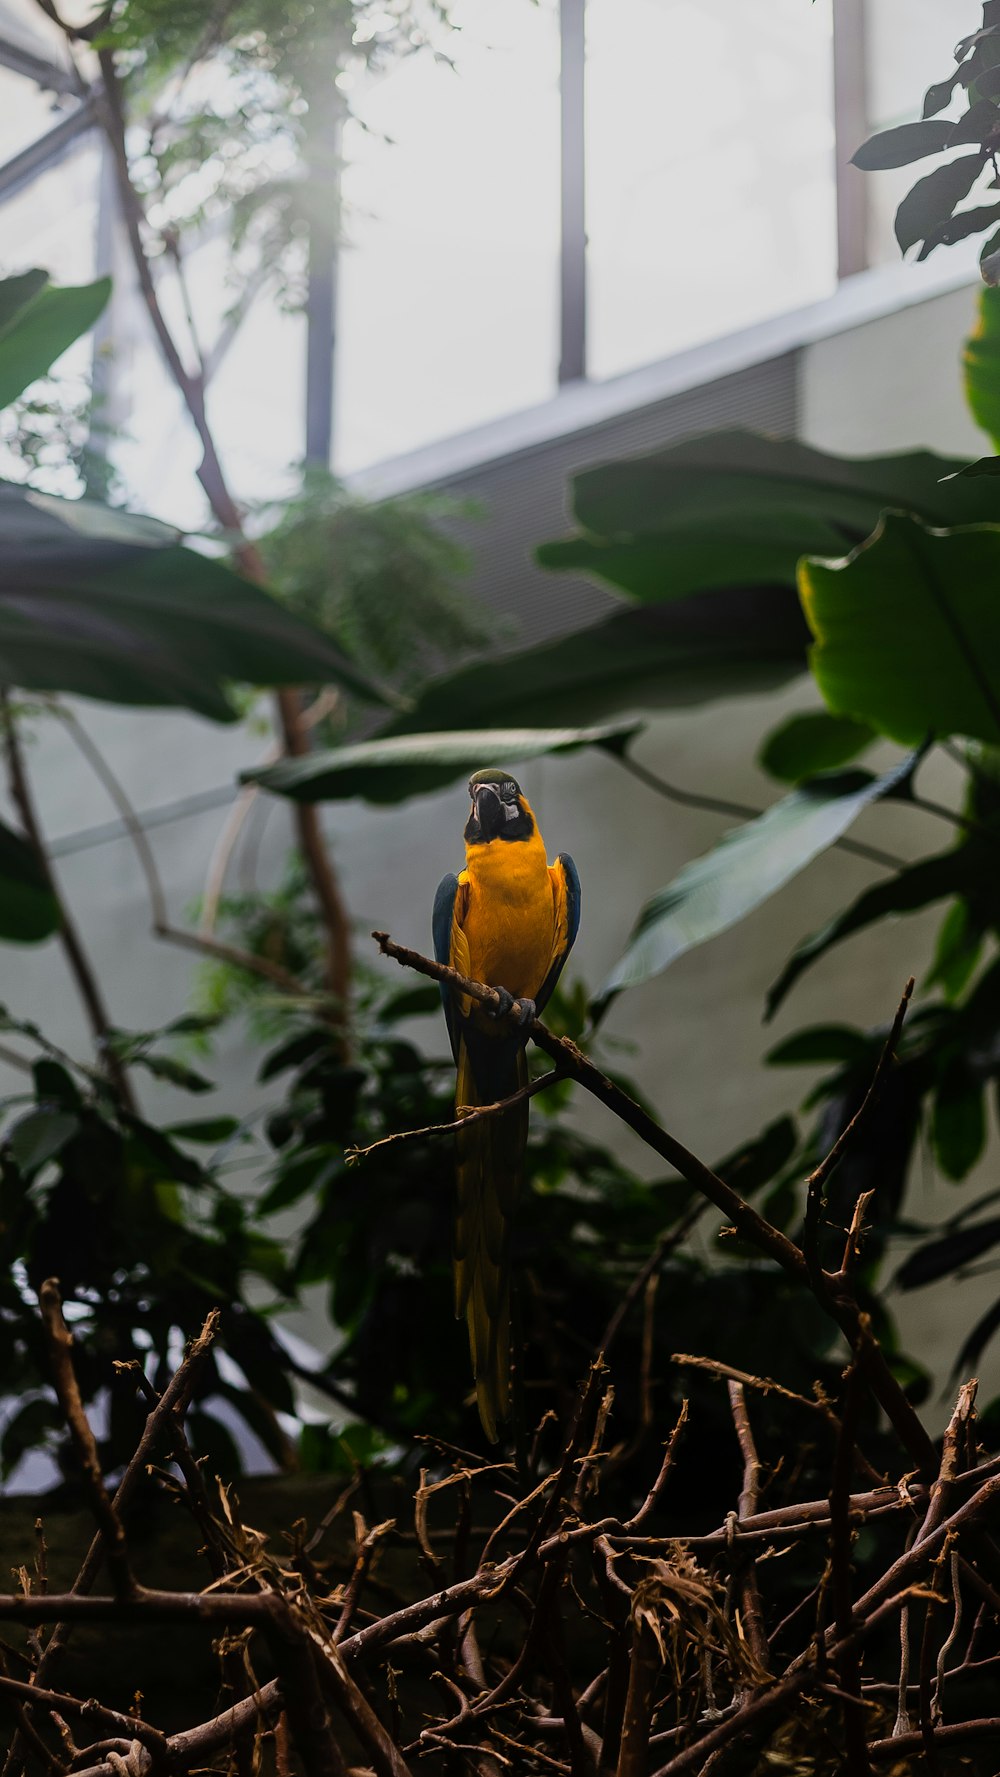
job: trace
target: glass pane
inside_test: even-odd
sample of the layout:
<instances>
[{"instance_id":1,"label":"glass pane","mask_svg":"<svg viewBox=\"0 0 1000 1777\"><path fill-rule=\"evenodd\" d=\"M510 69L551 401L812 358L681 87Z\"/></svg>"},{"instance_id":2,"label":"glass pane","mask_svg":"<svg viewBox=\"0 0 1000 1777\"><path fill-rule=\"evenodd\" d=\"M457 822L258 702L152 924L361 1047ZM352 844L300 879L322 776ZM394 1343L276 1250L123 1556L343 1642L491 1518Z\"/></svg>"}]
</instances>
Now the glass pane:
<instances>
[{"instance_id":1,"label":"glass pane","mask_svg":"<svg viewBox=\"0 0 1000 1777\"><path fill-rule=\"evenodd\" d=\"M442 40L453 67L420 52L349 95L358 118L345 129L347 241L340 272L337 414L337 468L350 470L542 400L554 391L557 366L559 164L557 0L459 0L450 10L458 31Z\"/></svg>"},{"instance_id":2,"label":"glass pane","mask_svg":"<svg viewBox=\"0 0 1000 1777\"><path fill-rule=\"evenodd\" d=\"M0 204L0 266L5 275L38 266L46 270L58 284L85 283L93 278L99 194L100 151L96 131L90 131L59 161Z\"/></svg>"},{"instance_id":3,"label":"glass pane","mask_svg":"<svg viewBox=\"0 0 1000 1777\"><path fill-rule=\"evenodd\" d=\"M833 149L831 8L828 0L810 6L796 0L712 0L588 0L587 167L590 257L590 374L608 376L825 295L836 283L836 233Z\"/></svg>"},{"instance_id":4,"label":"glass pane","mask_svg":"<svg viewBox=\"0 0 1000 1777\"><path fill-rule=\"evenodd\" d=\"M78 102L56 101L51 93L42 92L34 83L6 66L0 65L0 164L4 163L52 129Z\"/></svg>"},{"instance_id":5,"label":"glass pane","mask_svg":"<svg viewBox=\"0 0 1000 1777\"><path fill-rule=\"evenodd\" d=\"M187 255L184 273L203 349L215 365L208 387L208 413L228 481L242 502L264 501L291 491L295 479L289 468L304 455L304 318L281 307L270 289L259 294L233 334L227 322L237 290L228 273L228 236L222 231ZM116 243L110 421L117 436L112 453L135 505L172 522L198 527L205 520L204 498L196 477L201 449L178 392L164 367L121 235ZM191 352L177 280L169 274L160 277L158 288L162 308L186 355Z\"/></svg>"}]
</instances>

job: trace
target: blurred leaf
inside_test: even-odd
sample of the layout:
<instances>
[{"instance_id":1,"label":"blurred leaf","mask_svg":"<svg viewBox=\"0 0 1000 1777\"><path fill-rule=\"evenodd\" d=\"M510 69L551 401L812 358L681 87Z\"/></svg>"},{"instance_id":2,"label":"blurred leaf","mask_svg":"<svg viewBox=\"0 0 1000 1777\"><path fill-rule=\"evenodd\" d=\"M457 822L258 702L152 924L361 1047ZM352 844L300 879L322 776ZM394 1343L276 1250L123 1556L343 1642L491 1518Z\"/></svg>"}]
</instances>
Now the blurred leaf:
<instances>
[{"instance_id":1,"label":"blurred leaf","mask_svg":"<svg viewBox=\"0 0 1000 1777\"><path fill-rule=\"evenodd\" d=\"M407 1018L439 1013L441 1008L440 990L435 984L429 984L424 987L405 988L387 998L379 1007L379 1023L384 1025L397 1022ZM546 1017L551 1027L551 1007L547 1010Z\"/></svg>"},{"instance_id":2,"label":"blurred leaf","mask_svg":"<svg viewBox=\"0 0 1000 1777\"><path fill-rule=\"evenodd\" d=\"M950 218L958 202L967 195L983 168L984 158L983 153L972 153L942 165L914 185L897 208L894 225L897 242L902 253L923 239Z\"/></svg>"},{"instance_id":3,"label":"blurred leaf","mask_svg":"<svg viewBox=\"0 0 1000 1777\"><path fill-rule=\"evenodd\" d=\"M5 541L0 563L0 682L30 690L71 692L119 703L182 706L222 722L239 716L225 689L234 680L260 685L329 683L343 685L376 702L381 697L328 638L222 563L181 544L178 533L164 525L89 502L64 500L0 481L0 533Z\"/></svg>"},{"instance_id":4,"label":"blurred leaf","mask_svg":"<svg viewBox=\"0 0 1000 1777\"><path fill-rule=\"evenodd\" d=\"M853 1065L867 1060L871 1050L870 1040L862 1033L844 1025L812 1026L794 1034L771 1049L765 1057L767 1065L777 1066L800 1065Z\"/></svg>"},{"instance_id":5,"label":"blurred leaf","mask_svg":"<svg viewBox=\"0 0 1000 1777\"><path fill-rule=\"evenodd\" d=\"M931 85L926 91L923 103L922 114L925 120L934 116L946 107L951 101L956 84L963 80L964 70L959 66L953 73L942 82Z\"/></svg>"},{"instance_id":6,"label":"blurred leaf","mask_svg":"<svg viewBox=\"0 0 1000 1777\"><path fill-rule=\"evenodd\" d=\"M259 1083L264 1083L278 1076L282 1072L298 1065L311 1056L329 1048L331 1041L329 1027L312 1027L297 1033L268 1054L261 1065L257 1077Z\"/></svg>"},{"instance_id":7,"label":"blurred leaf","mask_svg":"<svg viewBox=\"0 0 1000 1777\"><path fill-rule=\"evenodd\" d=\"M82 1103L76 1083L62 1064L48 1057L43 1057L33 1064L32 1072L37 1098L41 1101L51 1101L64 1110L77 1111Z\"/></svg>"},{"instance_id":8,"label":"blurred leaf","mask_svg":"<svg viewBox=\"0 0 1000 1777\"><path fill-rule=\"evenodd\" d=\"M215 1090L214 1082L173 1057L140 1051L128 1056L128 1065L142 1067L153 1076L195 1094Z\"/></svg>"},{"instance_id":9,"label":"blurred leaf","mask_svg":"<svg viewBox=\"0 0 1000 1777\"><path fill-rule=\"evenodd\" d=\"M63 1429L62 1416L54 1399L47 1396L35 1396L14 1412L4 1427L0 1441L0 1474L4 1480L8 1479L24 1455L41 1444L48 1434Z\"/></svg>"},{"instance_id":10,"label":"blurred leaf","mask_svg":"<svg viewBox=\"0 0 1000 1777\"><path fill-rule=\"evenodd\" d=\"M931 1139L934 1152L941 1170L952 1180L963 1180L982 1154L986 1137L984 1090L982 1082L972 1077L964 1057L956 1056L945 1066L934 1096L931 1124Z\"/></svg>"},{"instance_id":11,"label":"blurred leaf","mask_svg":"<svg viewBox=\"0 0 1000 1777\"><path fill-rule=\"evenodd\" d=\"M219 1418L200 1407L195 1407L187 1414L187 1426L195 1457L206 1458L209 1471L224 1479L239 1474L242 1467L238 1448L230 1430Z\"/></svg>"},{"instance_id":12,"label":"blurred leaf","mask_svg":"<svg viewBox=\"0 0 1000 1777\"><path fill-rule=\"evenodd\" d=\"M183 1122L170 1125L165 1132L170 1137L200 1145L218 1146L228 1141L244 1127L239 1118L227 1116Z\"/></svg>"},{"instance_id":13,"label":"blurred leaf","mask_svg":"<svg viewBox=\"0 0 1000 1777\"><path fill-rule=\"evenodd\" d=\"M411 710L388 724L379 736L485 728L584 726L643 711L682 706L720 697L753 694L780 685L804 671L808 633L796 595L787 588L736 588L705 592L682 601L619 611L605 620L546 643L465 668L430 682Z\"/></svg>"},{"instance_id":14,"label":"blurred leaf","mask_svg":"<svg viewBox=\"0 0 1000 1777\"><path fill-rule=\"evenodd\" d=\"M297 800L317 801L363 797L374 803L393 803L433 791L466 777L493 761L509 767L541 756L571 752L593 744L620 750L642 727L635 721L581 729L490 729L398 736L314 752L309 755L243 773L241 778Z\"/></svg>"},{"instance_id":15,"label":"blurred leaf","mask_svg":"<svg viewBox=\"0 0 1000 1777\"><path fill-rule=\"evenodd\" d=\"M544 545L535 553L542 566L593 573L645 602L673 600L715 588L794 584L796 564L802 554L830 554L869 535L886 507L911 510L931 523L969 522L994 516L981 493L970 500L943 478L962 465L923 451L884 457L847 458L746 432L724 430L640 456L596 466L573 477L573 511L584 535Z\"/></svg>"},{"instance_id":16,"label":"blurred leaf","mask_svg":"<svg viewBox=\"0 0 1000 1777\"><path fill-rule=\"evenodd\" d=\"M60 355L94 324L107 302L112 285L108 277L83 287L57 287L48 284L45 272L33 271L0 282L0 410L10 405L27 386L45 374Z\"/></svg>"},{"instance_id":17,"label":"blurred leaf","mask_svg":"<svg viewBox=\"0 0 1000 1777\"><path fill-rule=\"evenodd\" d=\"M917 745L929 735L940 738L960 733L1000 745L1000 603L995 595L1000 568L1000 528L986 525L946 531L930 530L908 517L886 512L873 536L841 562L805 561L800 566L800 595L815 640L810 656L812 671L831 710L869 722L881 733L903 744Z\"/></svg>"},{"instance_id":18,"label":"blurred leaf","mask_svg":"<svg viewBox=\"0 0 1000 1777\"><path fill-rule=\"evenodd\" d=\"M13 942L40 942L57 930L59 925L59 907L48 877L33 847L24 839L0 821L0 939Z\"/></svg>"},{"instance_id":19,"label":"blurred leaf","mask_svg":"<svg viewBox=\"0 0 1000 1777\"><path fill-rule=\"evenodd\" d=\"M0 280L0 337L48 283L48 274L45 270L37 268Z\"/></svg>"},{"instance_id":20,"label":"blurred leaf","mask_svg":"<svg viewBox=\"0 0 1000 1777\"><path fill-rule=\"evenodd\" d=\"M907 165L918 159L943 151L948 145L953 125L948 122L926 121L907 123L878 133L869 138L852 156L852 163L864 171L886 170Z\"/></svg>"},{"instance_id":21,"label":"blurred leaf","mask_svg":"<svg viewBox=\"0 0 1000 1777\"><path fill-rule=\"evenodd\" d=\"M947 999L952 1003L957 1000L971 979L982 951L983 932L980 926L973 923L968 901L956 899L947 911L938 934L933 962L926 978L926 986L940 985Z\"/></svg>"},{"instance_id":22,"label":"blurred leaf","mask_svg":"<svg viewBox=\"0 0 1000 1777\"><path fill-rule=\"evenodd\" d=\"M796 789L755 820L727 833L713 850L684 867L672 883L644 906L625 954L600 989L594 1005L601 1010L615 993L650 979L687 950L731 927L773 894L846 831L863 808L889 792L913 767L909 758L881 778L859 771L831 774Z\"/></svg>"},{"instance_id":23,"label":"blurred leaf","mask_svg":"<svg viewBox=\"0 0 1000 1777\"><path fill-rule=\"evenodd\" d=\"M1000 1218L991 1218L973 1226L952 1231L927 1243L913 1252L899 1269L895 1281L904 1290L920 1287L950 1274L981 1256L1000 1241Z\"/></svg>"},{"instance_id":24,"label":"blurred leaf","mask_svg":"<svg viewBox=\"0 0 1000 1777\"><path fill-rule=\"evenodd\" d=\"M798 1145L797 1129L792 1118L783 1116L770 1124L759 1137L741 1147L717 1164L716 1172L744 1197L751 1195L772 1179L791 1159Z\"/></svg>"},{"instance_id":25,"label":"blurred leaf","mask_svg":"<svg viewBox=\"0 0 1000 1777\"><path fill-rule=\"evenodd\" d=\"M983 232L1000 221L1000 204L995 203L976 207L958 212L928 232L918 257L919 262L925 260L934 249L941 245L953 245L973 234Z\"/></svg>"},{"instance_id":26,"label":"blurred leaf","mask_svg":"<svg viewBox=\"0 0 1000 1777\"><path fill-rule=\"evenodd\" d=\"M265 1192L258 1205L260 1216L269 1216L293 1205L309 1194L319 1197L328 1183L343 1171L344 1163L341 1151L327 1144L311 1146L281 1166L273 1182Z\"/></svg>"},{"instance_id":27,"label":"blurred leaf","mask_svg":"<svg viewBox=\"0 0 1000 1777\"><path fill-rule=\"evenodd\" d=\"M967 1373L970 1368L977 1365L983 1350L1000 1326L1000 1299L998 1299L977 1322L965 1340L959 1353L954 1367L953 1374L960 1370Z\"/></svg>"},{"instance_id":28,"label":"blurred leaf","mask_svg":"<svg viewBox=\"0 0 1000 1777\"><path fill-rule=\"evenodd\" d=\"M850 935L885 917L913 912L966 889L980 879L984 863L983 852L965 844L912 865L865 891L853 903L794 951L767 995L766 1017L771 1018L800 974L829 949Z\"/></svg>"},{"instance_id":29,"label":"blurred leaf","mask_svg":"<svg viewBox=\"0 0 1000 1777\"><path fill-rule=\"evenodd\" d=\"M32 1174L38 1171L59 1152L80 1128L78 1117L66 1112L39 1109L31 1112L12 1126L6 1134L5 1143L13 1160L23 1174Z\"/></svg>"},{"instance_id":30,"label":"blurred leaf","mask_svg":"<svg viewBox=\"0 0 1000 1777\"><path fill-rule=\"evenodd\" d=\"M849 762L874 741L875 735L869 725L823 711L792 715L767 737L758 756L759 762L775 779L795 783L826 770L831 770Z\"/></svg>"},{"instance_id":31,"label":"blurred leaf","mask_svg":"<svg viewBox=\"0 0 1000 1777\"><path fill-rule=\"evenodd\" d=\"M969 143L985 144L1000 125L1000 109L985 96L975 99L968 109L954 125L949 140L949 148Z\"/></svg>"},{"instance_id":32,"label":"blurred leaf","mask_svg":"<svg viewBox=\"0 0 1000 1777\"><path fill-rule=\"evenodd\" d=\"M975 421L1000 449L1000 288L985 287L979 292L976 324L964 347L962 363L966 399ZM972 464L967 472L971 473L976 466Z\"/></svg>"}]
</instances>

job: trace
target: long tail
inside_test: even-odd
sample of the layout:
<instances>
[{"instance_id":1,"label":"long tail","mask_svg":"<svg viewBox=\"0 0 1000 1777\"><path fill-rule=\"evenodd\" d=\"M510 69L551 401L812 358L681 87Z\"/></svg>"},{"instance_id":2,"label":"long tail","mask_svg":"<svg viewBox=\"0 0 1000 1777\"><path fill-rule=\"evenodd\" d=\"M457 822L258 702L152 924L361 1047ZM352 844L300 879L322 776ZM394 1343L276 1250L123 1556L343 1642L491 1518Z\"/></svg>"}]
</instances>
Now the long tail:
<instances>
[{"instance_id":1,"label":"long tail","mask_svg":"<svg viewBox=\"0 0 1000 1777\"><path fill-rule=\"evenodd\" d=\"M457 1136L457 1202L453 1248L456 1316L466 1318L480 1417L488 1439L498 1441L498 1423L508 1417L510 1386L510 1250L513 1218L520 1193L528 1128L528 1100L496 1116L478 1120ZM456 1109L497 1102L528 1082L524 1046L489 1038L476 1044L475 1073L465 1041L459 1052Z\"/></svg>"}]
</instances>

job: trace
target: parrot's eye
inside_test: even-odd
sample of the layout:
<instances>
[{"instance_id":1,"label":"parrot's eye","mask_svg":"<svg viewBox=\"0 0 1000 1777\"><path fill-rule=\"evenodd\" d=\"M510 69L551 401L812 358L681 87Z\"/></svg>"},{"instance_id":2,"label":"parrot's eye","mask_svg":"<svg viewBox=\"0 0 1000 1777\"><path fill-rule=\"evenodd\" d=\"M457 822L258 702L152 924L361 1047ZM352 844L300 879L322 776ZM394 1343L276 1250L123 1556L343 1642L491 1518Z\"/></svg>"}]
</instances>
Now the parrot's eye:
<instances>
[{"instance_id":1,"label":"parrot's eye","mask_svg":"<svg viewBox=\"0 0 1000 1777\"><path fill-rule=\"evenodd\" d=\"M501 786L501 795L504 801L509 802L515 801L518 793L517 785L512 781L506 781Z\"/></svg>"}]
</instances>

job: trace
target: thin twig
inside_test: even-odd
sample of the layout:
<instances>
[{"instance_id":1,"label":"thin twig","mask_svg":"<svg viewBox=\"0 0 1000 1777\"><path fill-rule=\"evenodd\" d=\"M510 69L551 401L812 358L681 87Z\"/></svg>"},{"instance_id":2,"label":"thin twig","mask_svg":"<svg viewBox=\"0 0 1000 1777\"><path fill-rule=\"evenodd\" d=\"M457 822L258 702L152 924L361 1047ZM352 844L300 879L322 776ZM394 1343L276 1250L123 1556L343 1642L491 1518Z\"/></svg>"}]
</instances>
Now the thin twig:
<instances>
[{"instance_id":1,"label":"thin twig","mask_svg":"<svg viewBox=\"0 0 1000 1777\"><path fill-rule=\"evenodd\" d=\"M348 1166L363 1161L376 1151L403 1143L449 1135L463 1130L471 1123L502 1113L514 1105L530 1098L561 1080L563 1076L558 1067L518 1089L507 1097L493 1103L466 1108L458 1118L450 1122L395 1132L364 1147L347 1147L343 1153Z\"/></svg>"},{"instance_id":2,"label":"thin twig","mask_svg":"<svg viewBox=\"0 0 1000 1777\"><path fill-rule=\"evenodd\" d=\"M84 1408L72 1360L73 1337L64 1323L58 1280L49 1278L40 1286L39 1305L48 1340L55 1390L71 1435L93 1513L103 1540L104 1551L116 1596L120 1601L128 1601L137 1595L136 1583L131 1570L124 1530L120 1516L105 1486L95 1438Z\"/></svg>"}]
</instances>

